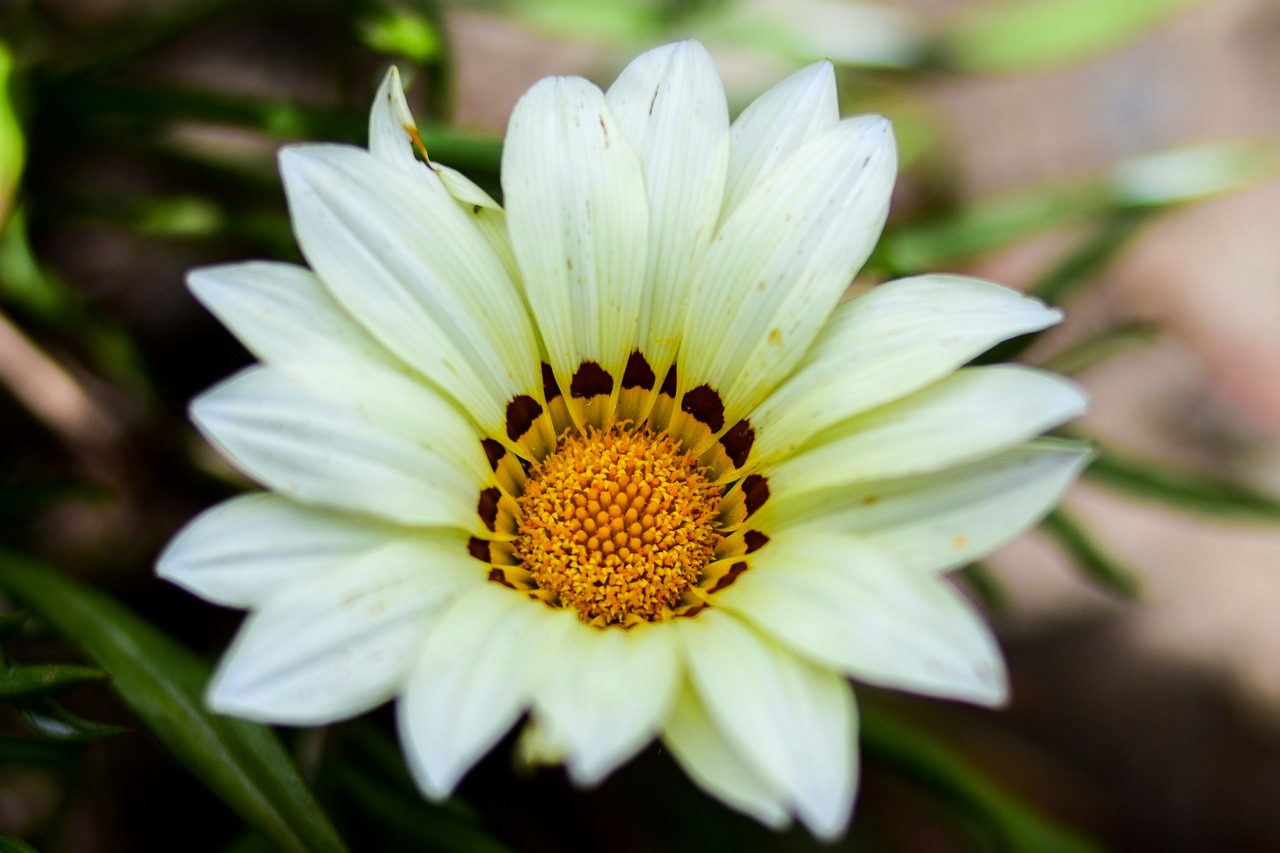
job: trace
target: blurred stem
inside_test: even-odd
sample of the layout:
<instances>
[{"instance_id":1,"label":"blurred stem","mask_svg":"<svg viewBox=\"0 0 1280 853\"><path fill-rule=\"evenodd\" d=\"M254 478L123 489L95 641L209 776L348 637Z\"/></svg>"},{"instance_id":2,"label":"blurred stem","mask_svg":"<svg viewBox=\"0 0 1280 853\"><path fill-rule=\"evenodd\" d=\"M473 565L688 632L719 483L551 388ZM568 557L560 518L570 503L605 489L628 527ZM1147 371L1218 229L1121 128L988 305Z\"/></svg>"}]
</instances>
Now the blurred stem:
<instances>
[{"instance_id":1,"label":"blurred stem","mask_svg":"<svg viewBox=\"0 0 1280 853\"><path fill-rule=\"evenodd\" d=\"M1100 272L1114 260L1152 215L1153 210L1140 208L1114 211L1086 238L1054 265L1030 288L1029 293L1051 305L1059 305L1084 286L1094 281ZM980 364L1002 363L1014 360L1024 353L1044 332L1038 332L1013 338L998 345L975 361Z\"/></svg>"},{"instance_id":2,"label":"blurred stem","mask_svg":"<svg viewBox=\"0 0 1280 853\"><path fill-rule=\"evenodd\" d=\"M1014 853L1089 853L1099 849L1096 845L1051 822L1003 790L953 750L930 734L864 698L861 702L861 741L864 754L908 779L939 798L952 802L971 815L983 826L998 835L999 848Z\"/></svg>"},{"instance_id":3,"label":"blurred stem","mask_svg":"<svg viewBox=\"0 0 1280 853\"><path fill-rule=\"evenodd\" d=\"M1092 281L1105 267L1109 265L1152 215L1152 208L1114 211L1100 223L1092 236L1084 241L1047 272L1030 290L1031 294L1052 305L1061 304L1084 285Z\"/></svg>"},{"instance_id":4,"label":"blurred stem","mask_svg":"<svg viewBox=\"0 0 1280 853\"><path fill-rule=\"evenodd\" d=\"M1115 355L1153 343L1159 337L1159 329L1144 323L1132 323L1109 329L1077 343L1054 356L1045 360L1043 366L1052 371L1065 374L1076 374Z\"/></svg>"},{"instance_id":5,"label":"blurred stem","mask_svg":"<svg viewBox=\"0 0 1280 853\"><path fill-rule=\"evenodd\" d=\"M1101 586L1125 598L1134 599L1140 591L1140 584L1130 571L1124 568L1101 549L1085 529L1063 510L1059 509L1050 513L1041 524L1041 529L1065 551L1085 574Z\"/></svg>"},{"instance_id":6,"label":"blurred stem","mask_svg":"<svg viewBox=\"0 0 1280 853\"><path fill-rule=\"evenodd\" d=\"M1007 600L1003 587L987 565L982 563L973 563L959 570L956 574L982 603L992 610L1000 610L1005 608Z\"/></svg>"},{"instance_id":7,"label":"blurred stem","mask_svg":"<svg viewBox=\"0 0 1280 853\"><path fill-rule=\"evenodd\" d=\"M1280 500L1225 479L1200 474L1162 464L1137 459L1099 448L1097 458L1085 472L1085 477L1109 488L1169 507L1204 514L1246 520L1269 522L1280 521Z\"/></svg>"}]
</instances>

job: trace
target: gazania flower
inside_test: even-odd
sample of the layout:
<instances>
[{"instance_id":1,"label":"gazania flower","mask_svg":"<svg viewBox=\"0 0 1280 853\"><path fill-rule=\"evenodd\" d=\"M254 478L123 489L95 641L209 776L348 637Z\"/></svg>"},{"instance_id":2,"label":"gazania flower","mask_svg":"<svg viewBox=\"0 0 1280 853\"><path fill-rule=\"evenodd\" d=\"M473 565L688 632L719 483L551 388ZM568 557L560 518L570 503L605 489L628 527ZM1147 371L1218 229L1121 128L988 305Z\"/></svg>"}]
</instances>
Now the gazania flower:
<instances>
[{"instance_id":1,"label":"gazania flower","mask_svg":"<svg viewBox=\"0 0 1280 853\"><path fill-rule=\"evenodd\" d=\"M441 799L516 721L582 785L595 784L656 737L707 792L775 827L797 817L820 837L838 836L847 824L857 783L857 718L850 680L983 704L1003 702L1007 683L994 639L972 606L941 576L1023 531L1057 501L1087 456L1078 446L1033 438L1083 410L1084 397L1070 382L1025 366L961 367L997 341L1056 323L1059 313L996 284L944 275L888 282L844 303L839 299L875 244L885 220L897 163L889 123L875 116L840 120L831 65L813 65L774 87L730 125L721 84L707 51L691 41L642 54L605 93L578 77L542 80L521 99L511 119L502 162L503 207L459 173L427 160L393 71L373 104L369 150L339 145L288 146L279 157L295 231L309 267L254 262L194 271L192 290L262 360L195 401L194 421L229 460L268 489L212 508L181 533L161 559L159 573L212 601L251 611L208 691L215 710L261 721L305 726L347 718L394 698L407 760L425 794Z\"/></svg>"}]
</instances>

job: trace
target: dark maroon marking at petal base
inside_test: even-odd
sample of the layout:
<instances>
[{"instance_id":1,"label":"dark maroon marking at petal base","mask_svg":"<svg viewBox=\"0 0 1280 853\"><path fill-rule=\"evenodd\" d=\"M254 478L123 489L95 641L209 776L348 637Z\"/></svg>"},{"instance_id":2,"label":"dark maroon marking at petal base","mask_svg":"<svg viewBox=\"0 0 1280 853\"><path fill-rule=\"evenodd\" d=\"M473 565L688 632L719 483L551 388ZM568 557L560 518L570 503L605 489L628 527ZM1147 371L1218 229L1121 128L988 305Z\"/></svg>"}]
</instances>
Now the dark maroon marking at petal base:
<instances>
[{"instance_id":1,"label":"dark maroon marking at petal base","mask_svg":"<svg viewBox=\"0 0 1280 853\"><path fill-rule=\"evenodd\" d=\"M545 362L541 364L541 371L544 390L544 398L549 403L556 398L562 395L551 366Z\"/></svg>"},{"instance_id":2,"label":"dark maroon marking at petal base","mask_svg":"<svg viewBox=\"0 0 1280 853\"><path fill-rule=\"evenodd\" d=\"M720 442L735 467L741 467L748 458L754 442L755 434L754 429L748 420L744 419L740 421L731 428L721 437Z\"/></svg>"},{"instance_id":3,"label":"dark maroon marking at petal base","mask_svg":"<svg viewBox=\"0 0 1280 853\"><path fill-rule=\"evenodd\" d=\"M570 393L573 398L589 398L597 396L610 394L613 389L614 379L599 364L593 361L584 361L575 373L571 382Z\"/></svg>"},{"instance_id":4,"label":"dark maroon marking at petal base","mask_svg":"<svg viewBox=\"0 0 1280 853\"><path fill-rule=\"evenodd\" d=\"M674 398L677 388L677 371L674 364L668 371L660 389L660 393Z\"/></svg>"},{"instance_id":5,"label":"dark maroon marking at petal base","mask_svg":"<svg viewBox=\"0 0 1280 853\"><path fill-rule=\"evenodd\" d=\"M490 552L489 541L476 537L470 537L468 544L468 551L471 556L477 559L487 563L491 561Z\"/></svg>"},{"instance_id":6,"label":"dark maroon marking at petal base","mask_svg":"<svg viewBox=\"0 0 1280 853\"><path fill-rule=\"evenodd\" d=\"M634 351L629 358L622 379L622 388L627 389L641 387L647 389L652 389L656 379L654 372L642 354L638 351Z\"/></svg>"},{"instance_id":7,"label":"dark maroon marking at petal base","mask_svg":"<svg viewBox=\"0 0 1280 853\"><path fill-rule=\"evenodd\" d=\"M738 578L742 574L747 570L748 566L747 562L736 562L726 574L719 579L709 592L713 593L718 592L734 583Z\"/></svg>"},{"instance_id":8,"label":"dark maroon marking at petal base","mask_svg":"<svg viewBox=\"0 0 1280 853\"><path fill-rule=\"evenodd\" d=\"M746 547L746 553L749 554L754 552L765 545L769 540L768 536L757 530L750 530L745 533L743 537Z\"/></svg>"},{"instance_id":9,"label":"dark maroon marking at petal base","mask_svg":"<svg viewBox=\"0 0 1280 853\"><path fill-rule=\"evenodd\" d=\"M682 410L710 428L712 432L719 432L724 423L724 408L720 395L708 385L704 384L692 389L686 393L681 401Z\"/></svg>"},{"instance_id":10,"label":"dark maroon marking at petal base","mask_svg":"<svg viewBox=\"0 0 1280 853\"><path fill-rule=\"evenodd\" d=\"M484 438L481 442L491 469L495 471L500 462L507 452L505 447L499 442L491 438Z\"/></svg>"},{"instance_id":11,"label":"dark maroon marking at petal base","mask_svg":"<svg viewBox=\"0 0 1280 853\"><path fill-rule=\"evenodd\" d=\"M707 609L708 605L704 604L699 604L692 607L688 610L680 614L683 617L688 617L693 616Z\"/></svg>"},{"instance_id":12,"label":"dark maroon marking at petal base","mask_svg":"<svg viewBox=\"0 0 1280 853\"><path fill-rule=\"evenodd\" d=\"M490 531L496 531L496 520L498 512L498 506L501 493L499 487L491 487L481 490L477 507L478 515Z\"/></svg>"},{"instance_id":13,"label":"dark maroon marking at petal base","mask_svg":"<svg viewBox=\"0 0 1280 853\"><path fill-rule=\"evenodd\" d=\"M767 482L767 478L759 474L752 474L743 481L742 490L748 517L758 510L767 500L770 494Z\"/></svg>"},{"instance_id":14,"label":"dark maroon marking at petal base","mask_svg":"<svg viewBox=\"0 0 1280 853\"><path fill-rule=\"evenodd\" d=\"M506 421L507 433L510 440L517 441L529 430L534 422L543 412L542 406L533 397L526 395L519 395L512 399L506 410Z\"/></svg>"},{"instance_id":15,"label":"dark maroon marking at petal base","mask_svg":"<svg viewBox=\"0 0 1280 853\"><path fill-rule=\"evenodd\" d=\"M503 571L497 568L492 568L488 575L488 580L499 584L511 589L515 589L514 584L507 580Z\"/></svg>"}]
</instances>

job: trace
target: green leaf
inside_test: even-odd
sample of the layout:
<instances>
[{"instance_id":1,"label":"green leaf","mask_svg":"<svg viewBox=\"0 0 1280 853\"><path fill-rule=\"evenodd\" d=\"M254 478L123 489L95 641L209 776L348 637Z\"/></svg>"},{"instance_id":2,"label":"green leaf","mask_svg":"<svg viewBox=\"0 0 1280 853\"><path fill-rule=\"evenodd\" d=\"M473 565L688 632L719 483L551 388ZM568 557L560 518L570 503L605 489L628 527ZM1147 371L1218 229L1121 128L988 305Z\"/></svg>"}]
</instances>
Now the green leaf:
<instances>
[{"instance_id":1,"label":"green leaf","mask_svg":"<svg viewBox=\"0 0 1280 853\"><path fill-rule=\"evenodd\" d=\"M1007 596L1000 582L991 571L989 567L982 563L973 563L957 571L956 575L976 597L981 603L992 610L1001 610L1007 606Z\"/></svg>"},{"instance_id":2,"label":"green leaf","mask_svg":"<svg viewBox=\"0 0 1280 853\"><path fill-rule=\"evenodd\" d=\"M1204 475L1158 463L1146 461L1100 449L1094 462L1085 472L1084 477L1117 491L1180 510L1244 520L1271 522L1280 521L1280 499L1221 478Z\"/></svg>"},{"instance_id":3,"label":"green leaf","mask_svg":"<svg viewBox=\"0 0 1280 853\"><path fill-rule=\"evenodd\" d=\"M33 740L7 736L0 736L0 766L7 764L15 764L45 766L56 766L64 764L76 758L82 754L84 747L82 743Z\"/></svg>"},{"instance_id":4,"label":"green leaf","mask_svg":"<svg viewBox=\"0 0 1280 853\"><path fill-rule=\"evenodd\" d=\"M273 732L264 726L212 714L203 707L202 696L210 670L198 657L103 593L76 582L54 568L8 552L0 551L0 585L37 611L113 676L112 685L132 711L190 770L243 817L284 850L312 853L346 850Z\"/></svg>"},{"instance_id":5,"label":"green leaf","mask_svg":"<svg viewBox=\"0 0 1280 853\"><path fill-rule=\"evenodd\" d=\"M19 838L7 833L0 832L0 853L38 853L38 851Z\"/></svg>"},{"instance_id":6,"label":"green leaf","mask_svg":"<svg viewBox=\"0 0 1280 853\"><path fill-rule=\"evenodd\" d=\"M943 36L937 50L942 64L970 71L989 72L1014 72L1076 62L1105 52L1142 35L1188 4L1190 0L1001 0L973 7L961 16Z\"/></svg>"},{"instance_id":7,"label":"green leaf","mask_svg":"<svg viewBox=\"0 0 1280 853\"><path fill-rule=\"evenodd\" d=\"M96 668L78 665L61 664L49 665L13 666L0 671L0 700L11 700L57 692L80 686L101 682L109 678L108 674Z\"/></svg>"},{"instance_id":8,"label":"green leaf","mask_svg":"<svg viewBox=\"0 0 1280 853\"><path fill-rule=\"evenodd\" d=\"M130 731L126 728L87 720L71 713L47 696L20 702L17 707L24 720L32 730L46 738L62 741L81 741L99 739L123 734Z\"/></svg>"},{"instance_id":9,"label":"green leaf","mask_svg":"<svg viewBox=\"0 0 1280 853\"><path fill-rule=\"evenodd\" d=\"M12 105L10 94L13 57L7 45L0 40L0 229L5 224L14 207L25 163L25 142L22 130Z\"/></svg>"},{"instance_id":10,"label":"green leaf","mask_svg":"<svg viewBox=\"0 0 1280 853\"><path fill-rule=\"evenodd\" d=\"M1140 585L1135 576L1103 551L1086 531L1060 508L1050 513L1041 524L1041 529L1061 547L1087 576L1103 587L1125 598L1136 598L1140 590Z\"/></svg>"},{"instance_id":11,"label":"green leaf","mask_svg":"<svg viewBox=\"0 0 1280 853\"><path fill-rule=\"evenodd\" d=\"M1105 330L1095 336L1086 339L1044 360L1043 366L1054 372L1066 374L1077 374L1098 363L1118 354L1153 343L1159 338L1159 331L1156 327L1143 323L1132 323Z\"/></svg>"},{"instance_id":12,"label":"green leaf","mask_svg":"<svg viewBox=\"0 0 1280 853\"><path fill-rule=\"evenodd\" d=\"M1095 853L1099 847L1056 825L1002 789L956 752L929 733L881 707L869 697L860 695L860 738L864 755L896 772L938 798L952 803L981 827L996 835L997 849L1011 853Z\"/></svg>"},{"instance_id":13,"label":"green leaf","mask_svg":"<svg viewBox=\"0 0 1280 853\"><path fill-rule=\"evenodd\" d=\"M880 252L892 269L903 274L954 266L969 259L1010 246L1052 229L1103 218L1093 249L1083 249L1074 262L1089 270L1091 252L1104 257L1136 232L1147 214L1248 186L1276 172L1274 147L1253 141L1235 141L1152 152L1119 161L1099 175L1084 177L1071 184L1053 183L1028 188L1009 194L975 201L963 209L932 219L887 230ZM1057 274L1067 280L1067 284L1043 283L1044 290L1065 289L1081 279L1082 273L1064 265ZM1107 242L1108 230L1119 229Z\"/></svg>"}]
</instances>

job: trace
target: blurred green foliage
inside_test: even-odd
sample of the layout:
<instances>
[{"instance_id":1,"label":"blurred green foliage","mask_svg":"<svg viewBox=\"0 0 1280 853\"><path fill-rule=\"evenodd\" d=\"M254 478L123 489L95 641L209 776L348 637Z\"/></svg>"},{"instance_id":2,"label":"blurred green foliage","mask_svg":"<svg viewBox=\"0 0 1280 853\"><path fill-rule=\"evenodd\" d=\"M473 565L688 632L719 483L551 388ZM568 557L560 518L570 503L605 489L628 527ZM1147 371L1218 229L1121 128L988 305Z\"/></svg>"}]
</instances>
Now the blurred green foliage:
<instances>
[{"instance_id":1,"label":"blurred green foliage","mask_svg":"<svg viewBox=\"0 0 1280 853\"><path fill-rule=\"evenodd\" d=\"M655 847L772 849L816 849L800 831L774 836L696 793L655 748L598 793L573 793L559 777L515 780L500 746L453 802L440 807L421 800L379 715L284 741L263 727L211 715L200 704L210 657L222 646L232 623L151 580L150 560L178 524L241 483L194 438L183 411L191 394L245 362L246 355L185 297L181 273L195 264L250 257L298 260L274 165L275 147L294 140L364 141L368 100L387 63L396 62L412 82L423 138L433 159L461 170L497 195L501 139L450 125L455 61L444 7L428 0L213 0L108 4L76 18L58 4L21 0L0 8L0 320L11 319L36 357L64 372L91 414L116 427L90 442L44 418L10 387L18 406L0 406L0 527L11 550L0 553L0 584L95 664L3 664L0 693L37 737L0 735L0 764L66 766L126 727L83 719L57 704L50 694L109 678L121 706L106 709L146 731L214 795L208 802L174 804L179 821L224 827L201 850L344 850L338 833L385 849L502 850L523 831L553 846L589 849L626 835ZM1063 305L1080 297L1157 217L1169 210L1256 182L1274 171L1274 151L1262 143L1233 141L1138 156L1070 182L1028 187L994 198L958 197L930 157L947 138L946 127L920 92L929 82L953 74L1021 74L1097 56L1141 35L1188 3L1177 0L998 0L932 19L884 4L648 0L491 2L478 6L566 40L585 40L605 54L602 77L647 44L684 35L759 53L783 68L830 56L857 109L882 109L895 120L906 166L925 200L892 221L869 269L877 277L960 267L1048 232L1072 229L1078 238L1031 286L1036 296ZM873 699L863 705L862 740L869 768L905 782L936 824L977 850L1093 850L908 713ZM1088 476L1098 485L1177 509L1268 522L1280 520L1280 502L1239 485L1102 449ZM1132 574L1069 513L1058 513L1044 530L1092 582L1126 597L1138 591ZM1155 339L1152 327L1122 320L1047 354L1053 368L1074 373ZM861 814L846 847L904 850L876 813ZM996 607L1003 590L981 566L961 576ZM987 355L985 361L1022 357L1041 336L1026 336ZM131 831L156 846L163 821L145 813ZM581 819L585 801L609 816L604 829ZM0 836L0 849L30 850L19 840ZM0 621L0 635L14 637L18 620ZM51 822L34 829L56 841L60 830ZM498 817L519 827L494 834Z\"/></svg>"}]
</instances>

